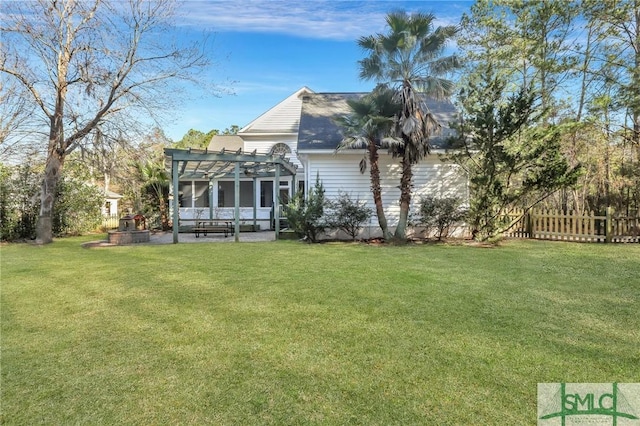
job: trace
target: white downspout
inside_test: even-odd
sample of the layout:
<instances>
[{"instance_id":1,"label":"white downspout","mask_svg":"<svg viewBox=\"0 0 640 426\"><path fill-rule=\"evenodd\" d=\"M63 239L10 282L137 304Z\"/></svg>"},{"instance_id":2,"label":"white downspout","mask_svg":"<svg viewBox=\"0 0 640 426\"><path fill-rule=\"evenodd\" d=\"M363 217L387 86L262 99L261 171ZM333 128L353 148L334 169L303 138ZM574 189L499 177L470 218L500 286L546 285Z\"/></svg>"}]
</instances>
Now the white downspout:
<instances>
[{"instance_id":1,"label":"white downspout","mask_svg":"<svg viewBox=\"0 0 640 426\"><path fill-rule=\"evenodd\" d=\"M304 168L304 174L305 180L304 189L305 199L306 199L309 193L310 187L310 176L311 176L310 172L311 162L308 156L303 154L303 155L298 154L298 158L303 166Z\"/></svg>"}]
</instances>

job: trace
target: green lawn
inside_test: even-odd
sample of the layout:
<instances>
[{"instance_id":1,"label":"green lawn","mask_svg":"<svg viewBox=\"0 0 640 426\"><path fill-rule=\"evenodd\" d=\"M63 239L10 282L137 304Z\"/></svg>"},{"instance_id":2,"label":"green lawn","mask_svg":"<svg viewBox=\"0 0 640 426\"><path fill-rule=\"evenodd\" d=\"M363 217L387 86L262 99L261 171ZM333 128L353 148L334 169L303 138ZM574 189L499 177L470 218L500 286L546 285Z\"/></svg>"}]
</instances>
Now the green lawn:
<instances>
[{"instance_id":1,"label":"green lawn","mask_svg":"<svg viewBox=\"0 0 640 426\"><path fill-rule=\"evenodd\" d=\"M338 424L389 425L430 424L535 425L537 382L640 382L640 246L513 241L496 248L437 245L388 247L347 244L308 245L285 241L266 243L189 244L83 249L81 243L95 237L58 240L49 246L7 245L0 247L1 266L2 374L0 423L27 425L100 424L191 425Z\"/></svg>"}]
</instances>

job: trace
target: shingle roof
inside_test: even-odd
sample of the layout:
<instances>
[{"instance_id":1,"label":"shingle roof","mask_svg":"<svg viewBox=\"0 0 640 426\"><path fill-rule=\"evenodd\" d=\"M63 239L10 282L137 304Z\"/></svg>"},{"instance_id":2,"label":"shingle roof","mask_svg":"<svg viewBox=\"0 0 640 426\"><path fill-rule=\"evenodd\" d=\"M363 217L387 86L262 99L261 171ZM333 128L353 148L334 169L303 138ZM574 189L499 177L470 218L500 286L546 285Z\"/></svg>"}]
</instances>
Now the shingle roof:
<instances>
[{"instance_id":1,"label":"shingle roof","mask_svg":"<svg viewBox=\"0 0 640 426\"><path fill-rule=\"evenodd\" d=\"M334 150L343 139L343 131L335 121L339 117L350 114L351 110L347 103L348 99L359 99L367 93L310 93L304 95L302 99L302 108L299 128L298 145L298 151L311 150ZM425 102L442 127L442 131L430 139L431 147L436 148L444 148L446 140L453 132L449 127L449 123L455 119L456 111L454 105L449 101L440 101L430 98L424 98Z\"/></svg>"},{"instance_id":2,"label":"shingle roof","mask_svg":"<svg viewBox=\"0 0 640 426\"><path fill-rule=\"evenodd\" d=\"M236 135L214 135L211 140L207 148L210 151L219 151L224 148L228 151L236 151L244 148L244 142L242 138Z\"/></svg>"}]
</instances>

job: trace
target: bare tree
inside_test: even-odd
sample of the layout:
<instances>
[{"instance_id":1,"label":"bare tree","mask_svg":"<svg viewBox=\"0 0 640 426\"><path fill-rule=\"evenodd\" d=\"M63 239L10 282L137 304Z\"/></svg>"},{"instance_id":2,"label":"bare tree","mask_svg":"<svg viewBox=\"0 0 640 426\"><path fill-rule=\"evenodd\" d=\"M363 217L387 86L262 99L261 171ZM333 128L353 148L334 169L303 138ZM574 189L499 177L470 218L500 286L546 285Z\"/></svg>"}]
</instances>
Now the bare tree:
<instances>
[{"instance_id":1,"label":"bare tree","mask_svg":"<svg viewBox=\"0 0 640 426\"><path fill-rule=\"evenodd\" d=\"M23 88L29 95L20 99L31 104L47 124L34 132L46 133L46 164L41 190L41 204L37 230L37 241L44 244L52 241L52 211L58 182L67 156L102 125L129 131L149 119L157 120L176 103L176 83L195 82L197 74L207 69L210 63L205 49L206 41L187 45L171 38L176 2L172 0L33 0L22 2L1 2L3 46L0 55L0 72ZM43 143L37 137L32 143Z\"/></svg>"},{"instance_id":2,"label":"bare tree","mask_svg":"<svg viewBox=\"0 0 640 426\"><path fill-rule=\"evenodd\" d=\"M12 81L0 79L0 160L7 160L15 157L16 152L29 133L27 131L29 124L33 122L32 118L34 109L34 105L29 103L24 95L26 94L21 86Z\"/></svg>"}]
</instances>

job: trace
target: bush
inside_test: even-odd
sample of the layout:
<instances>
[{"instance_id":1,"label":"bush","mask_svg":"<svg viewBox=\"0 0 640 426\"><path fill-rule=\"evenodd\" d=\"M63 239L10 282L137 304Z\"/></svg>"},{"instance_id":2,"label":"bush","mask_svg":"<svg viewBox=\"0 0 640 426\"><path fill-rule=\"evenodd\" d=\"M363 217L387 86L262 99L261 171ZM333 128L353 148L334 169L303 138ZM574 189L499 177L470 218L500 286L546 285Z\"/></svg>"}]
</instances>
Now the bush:
<instances>
[{"instance_id":1,"label":"bush","mask_svg":"<svg viewBox=\"0 0 640 426\"><path fill-rule=\"evenodd\" d=\"M95 186L88 184L81 180L69 176L65 173L58 183L57 190L57 196L53 212L53 232L55 236L72 235L78 235L98 229L102 223L103 217L101 211L101 207L104 201L104 194Z\"/></svg>"},{"instance_id":2,"label":"bush","mask_svg":"<svg viewBox=\"0 0 640 426\"><path fill-rule=\"evenodd\" d=\"M28 163L23 165L11 166L0 165L0 238L5 241L11 241L35 238L36 225L39 209L38 191L40 190L40 171L37 164Z\"/></svg>"},{"instance_id":3,"label":"bush","mask_svg":"<svg viewBox=\"0 0 640 426\"><path fill-rule=\"evenodd\" d=\"M448 237L456 225L465 219L467 213L466 209L462 208L460 199L455 197L438 198L434 197L425 197L421 199L418 216L419 218L419 224L425 227L425 231L428 235L435 230L438 240Z\"/></svg>"},{"instance_id":4,"label":"bush","mask_svg":"<svg viewBox=\"0 0 640 426\"><path fill-rule=\"evenodd\" d=\"M332 227L342 230L354 240L362 227L371 217L373 213L372 210L363 205L359 200L352 200L349 194L341 192L337 200L330 203L332 213L329 221Z\"/></svg>"},{"instance_id":5,"label":"bush","mask_svg":"<svg viewBox=\"0 0 640 426\"><path fill-rule=\"evenodd\" d=\"M10 166L0 165L0 231L2 240L10 241L35 238L37 221L39 213L40 201L39 194L42 176L43 164L35 161L24 165ZM82 172L82 166L70 166L61 178L56 189L57 194L52 217L54 236L79 234L97 229L102 222L101 206L104 201L104 197L101 191L95 186L86 183L88 179L86 172Z\"/></svg>"},{"instance_id":6,"label":"bush","mask_svg":"<svg viewBox=\"0 0 640 426\"><path fill-rule=\"evenodd\" d=\"M303 238L310 242L317 242L319 234L325 231L329 226L324 217L325 208L329 205L325 197L325 192L322 183L317 179L314 187L310 190L307 198L305 200L303 192L297 192L287 205L283 206L285 214L291 229L301 238Z\"/></svg>"}]
</instances>

